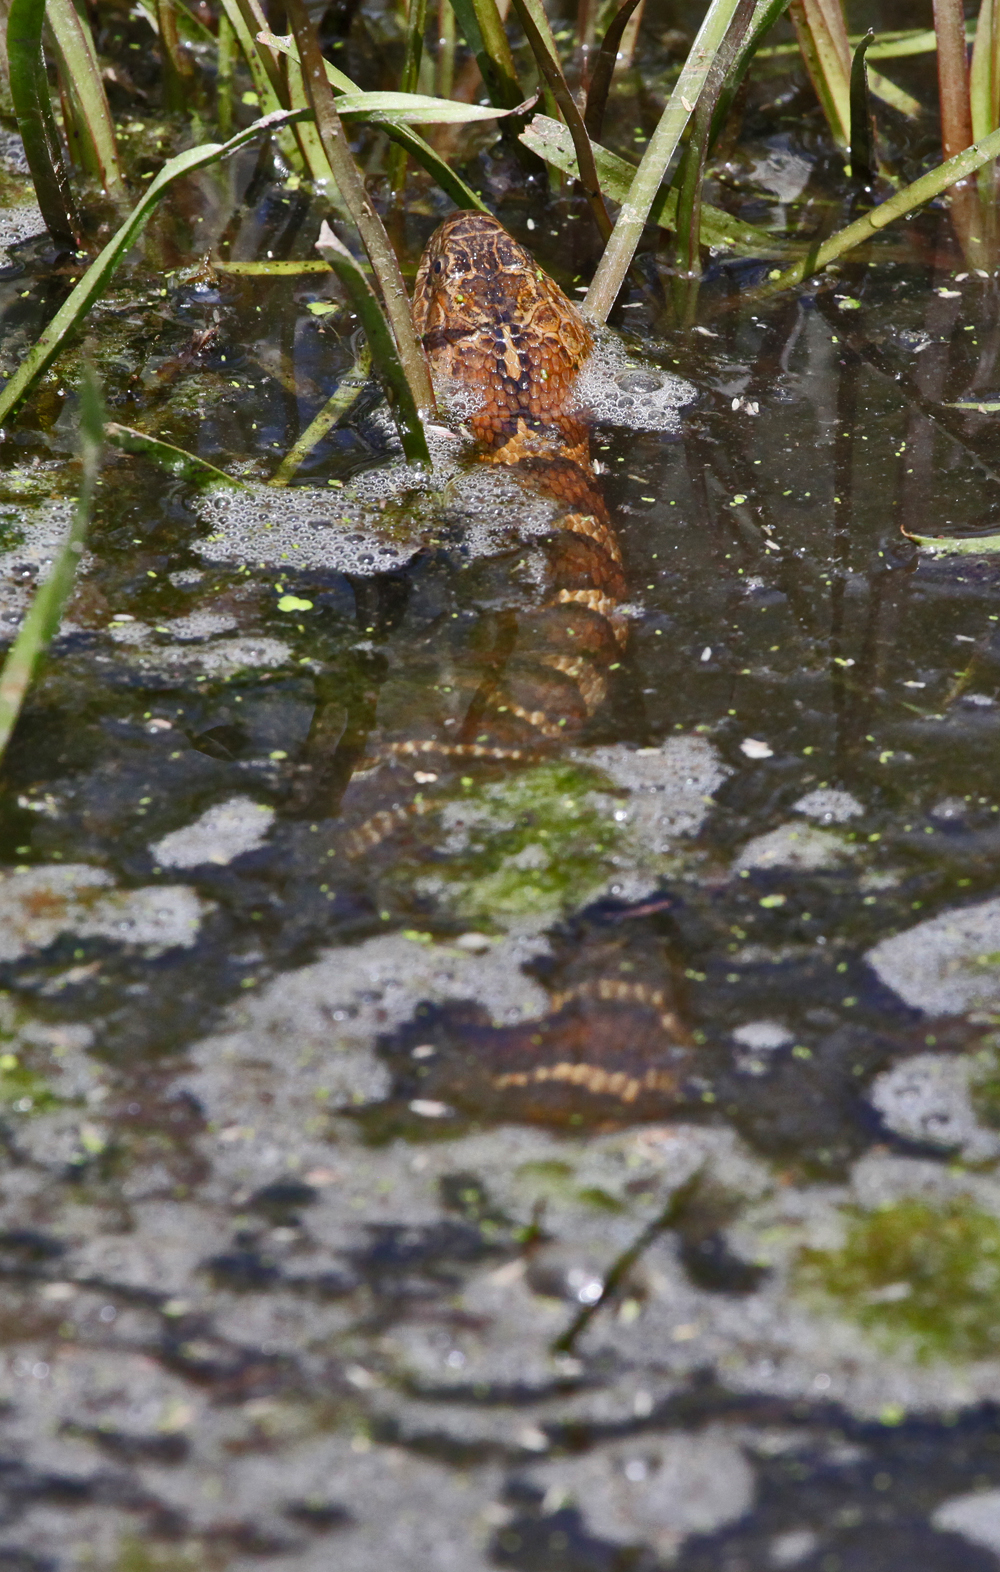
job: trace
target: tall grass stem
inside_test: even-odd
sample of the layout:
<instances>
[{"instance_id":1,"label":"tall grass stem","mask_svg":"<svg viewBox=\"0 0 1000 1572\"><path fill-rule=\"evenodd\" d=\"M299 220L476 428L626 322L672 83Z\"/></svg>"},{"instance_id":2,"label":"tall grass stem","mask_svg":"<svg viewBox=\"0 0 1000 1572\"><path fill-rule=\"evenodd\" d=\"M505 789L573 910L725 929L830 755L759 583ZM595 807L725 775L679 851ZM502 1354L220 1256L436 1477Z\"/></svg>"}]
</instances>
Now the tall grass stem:
<instances>
[{"instance_id":1,"label":"tall grass stem","mask_svg":"<svg viewBox=\"0 0 1000 1572\"><path fill-rule=\"evenodd\" d=\"M45 0L11 0L7 29L7 45L12 103L37 199L49 234L58 245L73 249L79 242L82 232L52 106L42 46L42 31L45 15Z\"/></svg>"},{"instance_id":2,"label":"tall grass stem","mask_svg":"<svg viewBox=\"0 0 1000 1572\"><path fill-rule=\"evenodd\" d=\"M364 183L353 158L335 104L318 39L302 0L286 0L288 14L298 47L307 95L311 102L317 129L341 196L357 228L375 274L408 387L418 411L434 412L435 400L426 358L413 326L409 300L396 257L384 227L365 191Z\"/></svg>"},{"instance_id":3,"label":"tall grass stem","mask_svg":"<svg viewBox=\"0 0 1000 1572\"><path fill-rule=\"evenodd\" d=\"M962 0L933 0L934 23L938 41L937 58L941 119L942 150L947 160L970 146L973 140L968 61Z\"/></svg>"},{"instance_id":4,"label":"tall grass stem","mask_svg":"<svg viewBox=\"0 0 1000 1572\"><path fill-rule=\"evenodd\" d=\"M103 441L103 414L100 390L88 367L81 386L79 438L83 472L80 494L66 538L56 556L48 576L36 591L18 634L0 672L0 759L4 755L22 708L26 695L47 647L58 630L84 548L100 466Z\"/></svg>"},{"instance_id":5,"label":"tall grass stem","mask_svg":"<svg viewBox=\"0 0 1000 1572\"><path fill-rule=\"evenodd\" d=\"M263 133L273 132L290 121L294 112L280 111L255 122L222 144L211 143L187 150L167 162L156 176L135 207L84 274L0 392L0 424L7 420L42 374L55 359L94 303L106 290L119 264L134 244L165 192L174 180L215 163Z\"/></svg>"},{"instance_id":6,"label":"tall grass stem","mask_svg":"<svg viewBox=\"0 0 1000 1572\"><path fill-rule=\"evenodd\" d=\"M712 0L674 88L635 175L582 307L593 320L606 321L630 266L655 197L694 110L712 62L735 14L739 0Z\"/></svg>"},{"instance_id":7,"label":"tall grass stem","mask_svg":"<svg viewBox=\"0 0 1000 1572\"><path fill-rule=\"evenodd\" d=\"M576 150L581 186L603 241L607 244L612 232L612 225L601 191L590 142L580 110L565 80L558 55L546 36L547 22L544 31L541 22L544 12L539 0L513 0L513 4L526 35L540 72L548 86L570 131Z\"/></svg>"},{"instance_id":8,"label":"tall grass stem","mask_svg":"<svg viewBox=\"0 0 1000 1572\"><path fill-rule=\"evenodd\" d=\"M46 14L52 36L61 78L66 86L81 147L81 161L86 172L98 180L105 191L114 201L122 203L127 195L111 115L90 28L85 13L78 12L71 0L47 0Z\"/></svg>"},{"instance_id":9,"label":"tall grass stem","mask_svg":"<svg viewBox=\"0 0 1000 1572\"><path fill-rule=\"evenodd\" d=\"M780 273L766 284L743 296L743 302L759 300L801 283L809 275L822 269L825 265L878 234L892 222L907 215L969 177L982 167L1000 156L1000 129L929 172L826 240L803 260Z\"/></svg>"}]
</instances>

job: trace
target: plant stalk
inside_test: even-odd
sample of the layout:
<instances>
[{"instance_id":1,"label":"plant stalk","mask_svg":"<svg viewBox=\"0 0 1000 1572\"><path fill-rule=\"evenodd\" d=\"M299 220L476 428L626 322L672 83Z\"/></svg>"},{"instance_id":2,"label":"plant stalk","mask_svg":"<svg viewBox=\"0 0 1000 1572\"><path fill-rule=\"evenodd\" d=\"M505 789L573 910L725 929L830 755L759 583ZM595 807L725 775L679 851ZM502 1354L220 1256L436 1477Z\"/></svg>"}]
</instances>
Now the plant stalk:
<instances>
[{"instance_id":1,"label":"plant stalk","mask_svg":"<svg viewBox=\"0 0 1000 1572\"><path fill-rule=\"evenodd\" d=\"M968 62L962 0L933 0L934 21L938 44L937 59L941 116L942 149L945 158L951 158L970 146L973 141Z\"/></svg>"},{"instance_id":2,"label":"plant stalk","mask_svg":"<svg viewBox=\"0 0 1000 1572\"><path fill-rule=\"evenodd\" d=\"M598 322L606 321L632 261L653 202L685 128L694 110L713 60L739 4L739 0L712 0L674 89L639 166L583 305L584 312Z\"/></svg>"},{"instance_id":3,"label":"plant stalk","mask_svg":"<svg viewBox=\"0 0 1000 1572\"><path fill-rule=\"evenodd\" d=\"M434 412L436 405L425 354L413 328L409 301L396 258L383 225L370 202L348 144L336 107L316 34L302 0L287 0L288 14L298 46L306 91L310 100L320 138L341 195L360 234L382 294L383 301L409 388L419 412Z\"/></svg>"},{"instance_id":4,"label":"plant stalk","mask_svg":"<svg viewBox=\"0 0 1000 1572\"><path fill-rule=\"evenodd\" d=\"M28 690L47 647L58 630L84 547L101 460L103 433L103 414L99 389L89 367L85 374L80 396L80 444L83 467L82 485L71 525L48 576L36 591L18 634L0 672L0 759L4 755L22 708Z\"/></svg>"},{"instance_id":5,"label":"plant stalk","mask_svg":"<svg viewBox=\"0 0 1000 1572\"><path fill-rule=\"evenodd\" d=\"M18 126L36 195L46 226L56 244L71 250L78 245L82 232L52 108L42 46L42 30L45 14L45 0L12 0L8 17L7 40L11 95Z\"/></svg>"}]
</instances>

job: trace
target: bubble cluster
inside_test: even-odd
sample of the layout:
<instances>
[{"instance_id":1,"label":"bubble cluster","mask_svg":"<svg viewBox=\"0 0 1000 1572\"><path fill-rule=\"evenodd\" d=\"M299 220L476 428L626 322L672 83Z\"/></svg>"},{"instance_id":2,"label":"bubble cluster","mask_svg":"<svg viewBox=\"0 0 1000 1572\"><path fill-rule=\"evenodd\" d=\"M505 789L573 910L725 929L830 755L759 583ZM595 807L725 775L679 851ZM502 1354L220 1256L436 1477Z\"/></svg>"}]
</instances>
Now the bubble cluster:
<instances>
[{"instance_id":1,"label":"bubble cluster","mask_svg":"<svg viewBox=\"0 0 1000 1572\"><path fill-rule=\"evenodd\" d=\"M5 209L0 209L0 265L9 265L11 261L9 249L32 237L45 233L45 223L40 209L36 202L30 201L20 205Z\"/></svg>"},{"instance_id":2,"label":"bubble cluster","mask_svg":"<svg viewBox=\"0 0 1000 1572\"><path fill-rule=\"evenodd\" d=\"M695 398L695 387L682 379L650 363L632 358L618 337L608 330L598 330L593 351L582 368L575 387L574 406L598 424L621 425L644 431L677 431L679 424L678 410Z\"/></svg>"},{"instance_id":3,"label":"bubble cluster","mask_svg":"<svg viewBox=\"0 0 1000 1572\"><path fill-rule=\"evenodd\" d=\"M0 640L13 638L37 586L48 576L55 558L64 541L72 519L75 504L72 500L56 498L28 508L20 504L0 504ZM85 567L86 559L79 566Z\"/></svg>"},{"instance_id":4,"label":"bubble cluster","mask_svg":"<svg viewBox=\"0 0 1000 1572\"><path fill-rule=\"evenodd\" d=\"M340 493L313 488L280 488L249 484L239 490L224 487L203 492L196 505L199 516L212 530L194 546L205 560L268 568L329 568L362 576L405 566L422 542L410 534L397 539L384 522L378 528L373 510Z\"/></svg>"}]
</instances>

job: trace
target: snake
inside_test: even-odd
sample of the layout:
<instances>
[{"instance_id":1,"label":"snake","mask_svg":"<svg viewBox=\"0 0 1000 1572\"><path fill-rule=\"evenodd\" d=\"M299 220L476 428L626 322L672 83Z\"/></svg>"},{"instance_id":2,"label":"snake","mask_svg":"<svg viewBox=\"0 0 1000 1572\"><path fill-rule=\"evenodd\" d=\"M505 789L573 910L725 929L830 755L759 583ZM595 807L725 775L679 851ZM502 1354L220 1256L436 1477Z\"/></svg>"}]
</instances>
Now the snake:
<instances>
[{"instance_id":1,"label":"snake","mask_svg":"<svg viewBox=\"0 0 1000 1572\"><path fill-rule=\"evenodd\" d=\"M622 606L627 591L621 548L591 460L588 418L578 404L577 380L594 346L594 330L578 308L496 218L482 212L461 210L444 220L429 239L417 270L411 315L441 404L460 404L477 463L497 468L557 506L555 521L544 541L544 581L535 602L508 612L491 650L463 696L464 712L448 733L431 719L426 734L385 740L378 763L524 764L575 743L608 697L610 668L619 662L629 633ZM384 1047L398 1071L398 1095L437 1099L472 1112L546 1123L664 1117L685 1100L697 1058L679 1006L676 969L661 934L643 934L612 909L605 920L579 923L551 980L551 1013L522 1027L497 1028L479 1007L422 1007L414 1023ZM351 831L351 853L360 858L436 802L425 799L381 809Z\"/></svg>"}]
</instances>

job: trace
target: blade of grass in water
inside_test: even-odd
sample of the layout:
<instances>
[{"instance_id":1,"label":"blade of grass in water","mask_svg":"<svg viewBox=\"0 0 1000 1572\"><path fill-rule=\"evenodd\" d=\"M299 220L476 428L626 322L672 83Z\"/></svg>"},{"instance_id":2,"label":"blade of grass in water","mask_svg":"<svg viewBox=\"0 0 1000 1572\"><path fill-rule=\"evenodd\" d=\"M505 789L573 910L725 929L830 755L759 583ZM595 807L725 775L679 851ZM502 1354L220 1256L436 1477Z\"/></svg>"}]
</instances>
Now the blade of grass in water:
<instances>
[{"instance_id":1,"label":"blade of grass in water","mask_svg":"<svg viewBox=\"0 0 1000 1572\"><path fill-rule=\"evenodd\" d=\"M414 330L408 298L399 265L385 229L368 196L338 114L316 33L302 0L287 0L288 14L299 51L305 84L324 151L333 171L341 197L356 226L372 266L414 410L433 412L436 408L426 357ZM428 462L419 415L415 418L424 450L420 462ZM344 277L333 247L327 257ZM420 444L412 432L408 439L415 448ZM404 414L404 424L411 425L409 414ZM370 336L377 364L379 355Z\"/></svg>"},{"instance_id":2,"label":"blade of grass in water","mask_svg":"<svg viewBox=\"0 0 1000 1572\"><path fill-rule=\"evenodd\" d=\"M971 120L974 137L978 141L1000 126L1000 5L997 0L981 0L970 73Z\"/></svg>"},{"instance_id":3,"label":"blade of grass in water","mask_svg":"<svg viewBox=\"0 0 1000 1572\"><path fill-rule=\"evenodd\" d=\"M70 0L47 0L47 18L51 29L61 76L66 86L79 136L81 161L86 172L99 180L104 190L116 201L123 202L126 194L112 120L89 25Z\"/></svg>"},{"instance_id":4,"label":"blade of grass in water","mask_svg":"<svg viewBox=\"0 0 1000 1572\"><path fill-rule=\"evenodd\" d=\"M850 85L850 154L852 178L865 187L873 185L876 171L872 124L865 57L875 34L871 31L857 47L852 58Z\"/></svg>"},{"instance_id":5,"label":"blade of grass in water","mask_svg":"<svg viewBox=\"0 0 1000 1572\"><path fill-rule=\"evenodd\" d=\"M782 257L805 252L807 247L795 242L786 242L715 207L703 203L701 220L702 242L711 247L753 257ZM521 136L521 141L554 167L572 176L577 176L576 156L568 129L561 123L537 114ZM626 201L637 168L600 145L592 144L599 178L606 197L617 204ZM678 194L675 188L661 187L650 209L649 221L670 230L675 230Z\"/></svg>"},{"instance_id":6,"label":"blade of grass in water","mask_svg":"<svg viewBox=\"0 0 1000 1572\"><path fill-rule=\"evenodd\" d=\"M424 36L427 14L427 0L408 0L406 23L406 46L404 63L399 82L400 91L404 94L415 94L418 88ZM394 199L398 199L405 188L407 153L396 144L390 151L388 166L389 184Z\"/></svg>"},{"instance_id":7,"label":"blade of grass in water","mask_svg":"<svg viewBox=\"0 0 1000 1572\"><path fill-rule=\"evenodd\" d=\"M283 459L270 482L274 487L287 485L312 451L338 422L344 418L356 402L368 381L371 369L371 351L366 343L361 348L351 369L342 379L335 391Z\"/></svg>"},{"instance_id":8,"label":"blade of grass in water","mask_svg":"<svg viewBox=\"0 0 1000 1572\"><path fill-rule=\"evenodd\" d=\"M697 105L689 139L678 174L679 191L676 212L677 256L679 275L691 281L700 277L702 188L716 105L727 77L737 62L742 45L752 26L756 0L739 0L730 25L717 50ZM689 324L693 321L697 292L697 284L685 293L685 299L679 303L682 319Z\"/></svg>"},{"instance_id":9,"label":"blade of grass in water","mask_svg":"<svg viewBox=\"0 0 1000 1572\"><path fill-rule=\"evenodd\" d=\"M624 0L608 27L599 49L594 65L584 111L584 124L589 137L595 141L600 139L607 104L620 44L628 21L640 0Z\"/></svg>"},{"instance_id":10,"label":"blade of grass in water","mask_svg":"<svg viewBox=\"0 0 1000 1572\"><path fill-rule=\"evenodd\" d=\"M118 265L134 244L165 191L175 179L212 164L232 153L263 132L270 132L291 121L295 112L280 111L255 122L223 144L209 144L187 150L165 164L133 210L82 277L0 393L0 424L7 419L39 377L53 361L93 304L107 288Z\"/></svg>"},{"instance_id":11,"label":"blade of grass in water","mask_svg":"<svg viewBox=\"0 0 1000 1572\"><path fill-rule=\"evenodd\" d=\"M423 166L437 183L459 207L490 211L482 200L416 132L386 116L378 121L388 138L405 147L408 153ZM350 78L326 60L326 73L328 81L343 95L364 96ZM298 58L298 52L293 39L264 32L258 34L258 41L278 52ZM387 98L396 95L378 95Z\"/></svg>"},{"instance_id":12,"label":"blade of grass in water","mask_svg":"<svg viewBox=\"0 0 1000 1572\"><path fill-rule=\"evenodd\" d=\"M55 242L70 249L76 246L81 230L52 108L42 48L42 29L45 13L45 0L11 0L7 26L7 49L12 103L36 195L47 229Z\"/></svg>"},{"instance_id":13,"label":"blade of grass in water","mask_svg":"<svg viewBox=\"0 0 1000 1572\"><path fill-rule=\"evenodd\" d=\"M602 195L590 143L579 108L569 90L557 54L549 47L537 13L542 10L538 0L513 0L514 7L521 22L539 69L553 95L573 138L582 188L604 243L610 238L612 226Z\"/></svg>"},{"instance_id":14,"label":"blade of grass in water","mask_svg":"<svg viewBox=\"0 0 1000 1572\"><path fill-rule=\"evenodd\" d=\"M509 42L494 0L452 0L453 8L460 28L470 49L475 56L491 103L502 108L514 108L523 101L525 96L519 85Z\"/></svg>"},{"instance_id":15,"label":"blade of grass in water","mask_svg":"<svg viewBox=\"0 0 1000 1572\"><path fill-rule=\"evenodd\" d=\"M789 10L807 70L834 139L845 152L849 145L850 127L850 50L845 23L839 0L792 0Z\"/></svg>"},{"instance_id":16,"label":"blade of grass in water","mask_svg":"<svg viewBox=\"0 0 1000 1572\"><path fill-rule=\"evenodd\" d=\"M389 389L406 459L430 469L431 462L418 404L385 316L356 260L324 221L315 246L334 269L346 289L366 335L373 363Z\"/></svg>"},{"instance_id":17,"label":"blade of grass in water","mask_svg":"<svg viewBox=\"0 0 1000 1572\"><path fill-rule=\"evenodd\" d=\"M934 19L938 42L937 56L941 118L942 146L945 158L952 157L971 145L973 140L964 16L961 0L933 0Z\"/></svg>"},{"instance_id":18,"label":"blade of grass in water","mask_svg":"<svg viewBox=\"0 0 1000 1572\"><path fill-rule=\"evenodd\" d=\"M825 241L802 261L785 270L771 275L769 283L744 295L744 303L765 298L802 282L807 275L819 272L825 265L876 235L894 221L911 213L1000 156L1000 129L928 173Z\"/></svg>"},{"instance_id":19,"label":"blade of grass in water","mask_svg":"<svg viewBox=\"0 0 1000 1572\"><path fill-rule=\"evenodd\" d=\"M174 445L118 423L106 423L105 432L107 440L124 451L143 455L171 474L197 486L226 486L237 489L244 489L243 484L208 462Z\"/></svg>"},{"instance_id":20,"label":"blade of grass in water","mask_svg":"<svg viewBox=\"0 0 1000 1572\"><path fill-rule=\"evenodd\" d=\"M100 392L88 368L80 390L80 420L79 435L83 472L80 495L67 536L55 558L50 573L37 590L14 643L0 672L0 759L5 752L23 705L25 697L45 650L58 630L84 547L101 460L103 415Z\"/></svg>"},{"instance_id":21,"label":"blade of grass in water","mask_svg":"<svg viewBox=\"0 0 1000 1572\"><path fill-rule=\"evenodd\" d=\"M633 180L627 201L623 205L584 303L584 311L594 319L602 322L607 319L632 260L653 202L685 128L693 112L713 58L727 31L739 0L713 0Z\"/></svg>"}]
</instances>

